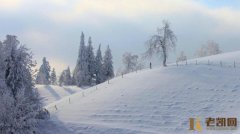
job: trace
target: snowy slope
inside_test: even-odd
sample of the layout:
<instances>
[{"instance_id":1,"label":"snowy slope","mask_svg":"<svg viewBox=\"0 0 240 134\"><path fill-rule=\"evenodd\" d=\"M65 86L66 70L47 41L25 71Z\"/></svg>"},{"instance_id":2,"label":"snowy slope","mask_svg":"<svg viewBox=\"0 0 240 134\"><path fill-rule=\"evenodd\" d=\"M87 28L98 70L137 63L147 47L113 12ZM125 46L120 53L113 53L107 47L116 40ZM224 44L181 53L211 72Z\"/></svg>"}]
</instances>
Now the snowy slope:
<instances>
[{"instance_id":1,"label":"snowy slope","mask_svg":"<svg viewBox=\"0 0 240 134\"><path fill-rule=\"evenodd\" d=\"M216 55L210 56L194 59L189 60L188 63L192 64L196 64L196 60L197 62L197 64L207 65L208 64L212 65L219 66L222 64L222 66L229 67L234 67L234 63L235 61L235 66L238 68L240 68L240 51L234 51L236 52L232 52L224 53ZM185 64L185 62L181 63L184 64Z\"/></svg>"},{"instance_id":2,"label":"snowy slope","mask_svg":"<svg viewBox=\"0 0 240 134\"><path fill-rule=\"evenodd\" d=\"M51 112L52 117L50 121L41 126L43 133L57 133L96 134L102 133L111 134L136 134L140 133L147 134L186 134L199 133L190 131L188 121L190 117L204 119L208 117L240 117L240 68L235 68L227 66L222 67L214 65L199 64L197 65L193 64L196 60L191 60L192 64L179 66L171 65L166 68L161 67L150 70L146 70L135 73L127 74L123 78L119 77L110 80L110 85L106 82L91 88L55 102L45 107ZM240 58L240 51L198 59L203 63L207 63L208 60L213 61L221 61L230 65L232 61ZM205 125L203 123L203 133L219 134L224 133L230 134L239 132L235 130L227 131L216 130L208 131L204 129ZM55 107L57 105L57 111ZM53 129L48 129L50 127Z\"/></svg>"},{"instance_id":3,"label":"snowy slope","mask_svg":"<svg viewBox=\"0 0 240 134\"><path fill-rule=\"evenodd\" d=\"M38 93L39 93L44 105L47 105L52 103L63 98L64 97L71 95L78 92L82 90L82 89L75 86L64 86L62 87L50 85L36 85L36 86Z\"/></svg>"}]
</instances>

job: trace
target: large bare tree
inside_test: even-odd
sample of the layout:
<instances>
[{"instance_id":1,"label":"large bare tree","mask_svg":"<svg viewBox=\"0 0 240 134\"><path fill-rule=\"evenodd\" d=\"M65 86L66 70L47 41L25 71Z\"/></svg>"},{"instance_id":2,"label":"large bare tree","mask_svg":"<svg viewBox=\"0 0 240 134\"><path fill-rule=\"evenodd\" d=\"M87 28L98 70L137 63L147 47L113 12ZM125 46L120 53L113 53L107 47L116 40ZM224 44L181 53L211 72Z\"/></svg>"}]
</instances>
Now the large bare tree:
<instances>
[{"instance_id":1,"label":"large bare tree","mask_svg":"<svg viewBox=\"0 0 240 134\"><path fill-rule=\"evenodd\" d=\"M167 58L170 50L174 49L175 48L177 39L174 33L170 28L170 25L168 21L163 21L163 27L157 29L157 34L154 35L146 42L147 50L145 53L145 57L149 57L150 58L154 55L156 55L161 56L159 57L163 59L163 66L167 66L166 63Z\"/></svg>"}]
</instances>

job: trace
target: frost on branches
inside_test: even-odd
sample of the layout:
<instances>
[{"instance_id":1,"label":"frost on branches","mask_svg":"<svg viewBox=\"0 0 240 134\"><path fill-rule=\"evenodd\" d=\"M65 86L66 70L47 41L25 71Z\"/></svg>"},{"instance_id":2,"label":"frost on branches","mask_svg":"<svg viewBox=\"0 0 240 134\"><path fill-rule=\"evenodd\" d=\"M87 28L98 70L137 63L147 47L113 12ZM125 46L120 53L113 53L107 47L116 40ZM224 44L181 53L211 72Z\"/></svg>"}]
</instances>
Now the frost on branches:
<instances>
[{"instance_id":1,"label":"frost on branches","mask_svg":"<svg viewBox=\"0 0 240 134\"><path fill-rule=\"evenodd\" d=\"M40 84L49 85L51 82L50 73L51 69L49 63L46 59L46 57L44 57L42 61L43 62L41 66L37 75L36 82L36 84Z\"/></svg>"},{"instance_id":2,"label":"frost on branches","mask_svg":"<svg viewBox=\"0 0 240 134\"><path fill-rule=\"evenodd\" d=\"M163 66L167 66L166 63L166 59L167 61L168 55L170 50L175 48L176 47L176 43L177 39L173 31L171 30L169 22L165 21L163 21L163 27L157 29L157 34L154 35L146 42L147 50L145 53L145 58L150 57L150 58L154 55L156 55L161 56L159 57L163 59Z\"/></svg>"},{"instance_id":3,"label":"frost on branches","mask_svg":"<svg viewBox=\"0 0 240 134\"><path fill-rule=\"evenodd\" d=\"M207 43L201 46L202 47L198 50L197 51L195 55L198 57L203 57L213 55L219 54L223 51L220 50L219 44L213 41L207 41Z\"/></svg>"},{"instance_id":4,"label":"frost on branches","mask_svg":"<svg viewBox=\"0 0 240 134\"><path fill-rule=\"evenodd\" d=\"M0 133L28 134L35 133L36 127L39 120L40 122L40 118L45 118L39 113L44 113L42 107L41 103L40 103L38 94L34 88L34 85L32 77L32 68L34 64L32 60L32 55L26 47L21 45L16 36L7 35L3 43L0 43L0 103Z\"/></svg>"},{"instance_id":5,"label":"frost on branches","mask_svg":"<svg viewBox=\"0 0 240 134\"><path fill-rule=\"evenodd\" d=\"M76 85L79 86L84 86L88 84L88 79L87 77L88 73L87 69L88 69L87 63L86 59L87 61L87 56L85 42L84 35L83 32L81 36L80 45L79 52L76 66L74 71L73 76L75 80Z\"/></svg>"},{"instance_id":6,"label":"frost on branches","mask_svg":"<svg viewBox=\"0 0 240 134\"><path fill-rule=\"evenodd\" d=\"M140 56L127 52L125 53L124 53L122 57L122 61L124 65L124 71L123 69L120 73L122 74L123 72L123 74L138 70L140 70L144 68L144 64L139 60L138 61L139 57Z\"/></svg>"},{"instance_id":7,"label":"frost on branches","mask_svg":"<svg viewBox=\"0 0 240 134\"><path fill-rule=\"evenodd\" d=\"M187 59L187 57L183 51L182 50L179 56L176 61L179 62L188 60Z\"/></svg>"},{"instance_id":8,"label":"frost on branches","mask_svg":"<svg viewBox=\"0 0 240 134\"><path fill-rule=\"evenodd\" d=\"M106 51L104 57L102 57L101 49L101 45L99 45L99 47L96 53L96 56L94 56L91 37L89 37L87 47L85 44L85 37L83 33L82 33L80 41L80 45L77 63L73 73L73 83L80 87L83 86L92 86L92 85L101 83L113 77L114 77L114 75L112 57L111 51L109 46L108 46ZM64 80L64 75L65 71L60 77L59 82L63 82Z\"/></svg>"},{"instance_id":9,"label":"frost on branches","mask_svg":"<svg viewBox=\"0 0 240 134\"><path fill-rule=\"evenodd\" d=\"M66 85L66 86L74 84L73 83L72 77L71 74L69 66L68 68L61 73L59 80L59 85L61 86Z\"/></svg>"}]
</instances>

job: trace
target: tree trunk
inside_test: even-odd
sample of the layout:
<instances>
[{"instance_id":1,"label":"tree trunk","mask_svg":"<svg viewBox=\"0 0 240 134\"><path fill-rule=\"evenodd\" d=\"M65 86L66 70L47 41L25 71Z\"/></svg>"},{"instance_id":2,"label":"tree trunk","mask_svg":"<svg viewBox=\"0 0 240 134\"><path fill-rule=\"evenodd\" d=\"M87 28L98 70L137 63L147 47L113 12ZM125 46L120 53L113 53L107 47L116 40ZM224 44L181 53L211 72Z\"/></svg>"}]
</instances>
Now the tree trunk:
<instances>
[{"instance_id":1,"label":"tree trunk","mask_svg":"<svg viewBox=\"0 0 240 134\"><path fill-rule=\"evenodd\" d=\"M166 48L163 44L162 48L163 50L163 66L166 67L167 66L166 63L167 55Z\"/></svg>"},{"instance_id":2,"label":"tree trunk","mask_svg":"<svg viewBox=\"0 0 240 134\"><path fill-rule=\"evenodd\" d=\"M166 30L167 30L165 25L164 30L164 35L162 44L163 54L163 66L166 67L167 66L166 63L167 56L166 43Z\"/></svg>"}]
</instances>

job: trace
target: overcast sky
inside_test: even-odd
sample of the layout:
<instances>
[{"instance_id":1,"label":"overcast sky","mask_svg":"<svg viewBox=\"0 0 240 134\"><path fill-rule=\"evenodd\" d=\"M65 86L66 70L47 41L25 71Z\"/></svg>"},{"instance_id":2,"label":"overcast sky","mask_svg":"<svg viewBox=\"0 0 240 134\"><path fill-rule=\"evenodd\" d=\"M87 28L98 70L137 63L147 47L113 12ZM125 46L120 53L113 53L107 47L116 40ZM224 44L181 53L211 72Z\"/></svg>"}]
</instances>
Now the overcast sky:
<instances>
[{"instance_id":1,"label":"overcast sky","mask_svg":"<svg viewBox=\"0 0 240 134\"><path fill-rule=\"evenodd\" d=\"M171 27L178 39L176 51L172 53L169 60L174 62L176 57L181 51L185 51L188 58L192 58L197 48L208 40L213 40L219 43L221 48L224 52L240 50L240 3L236 0L222 0L220 3L219 0L0 0L0 39L3 40L6 34L10 34L17 35L22 44L26 44L33 51L35 60L40 64L43 56L46 56L52 67L55 67L58 73L64 69L69 65L72 70L75 66L79 45L81 32L84 32L87 39L91 35L95 51L100 42L102 45L102 52L109 43L114 57L114 65L116 71L121 65L122 60L121 57L124 52L131 52L137 54L143 53L145 48L144 43L152 34L156 33L156 28L162 26L162 20L167 20L171 23ZM154 65L161 63L161 61L153 60Z\"/></svg>"}]
</instances>

